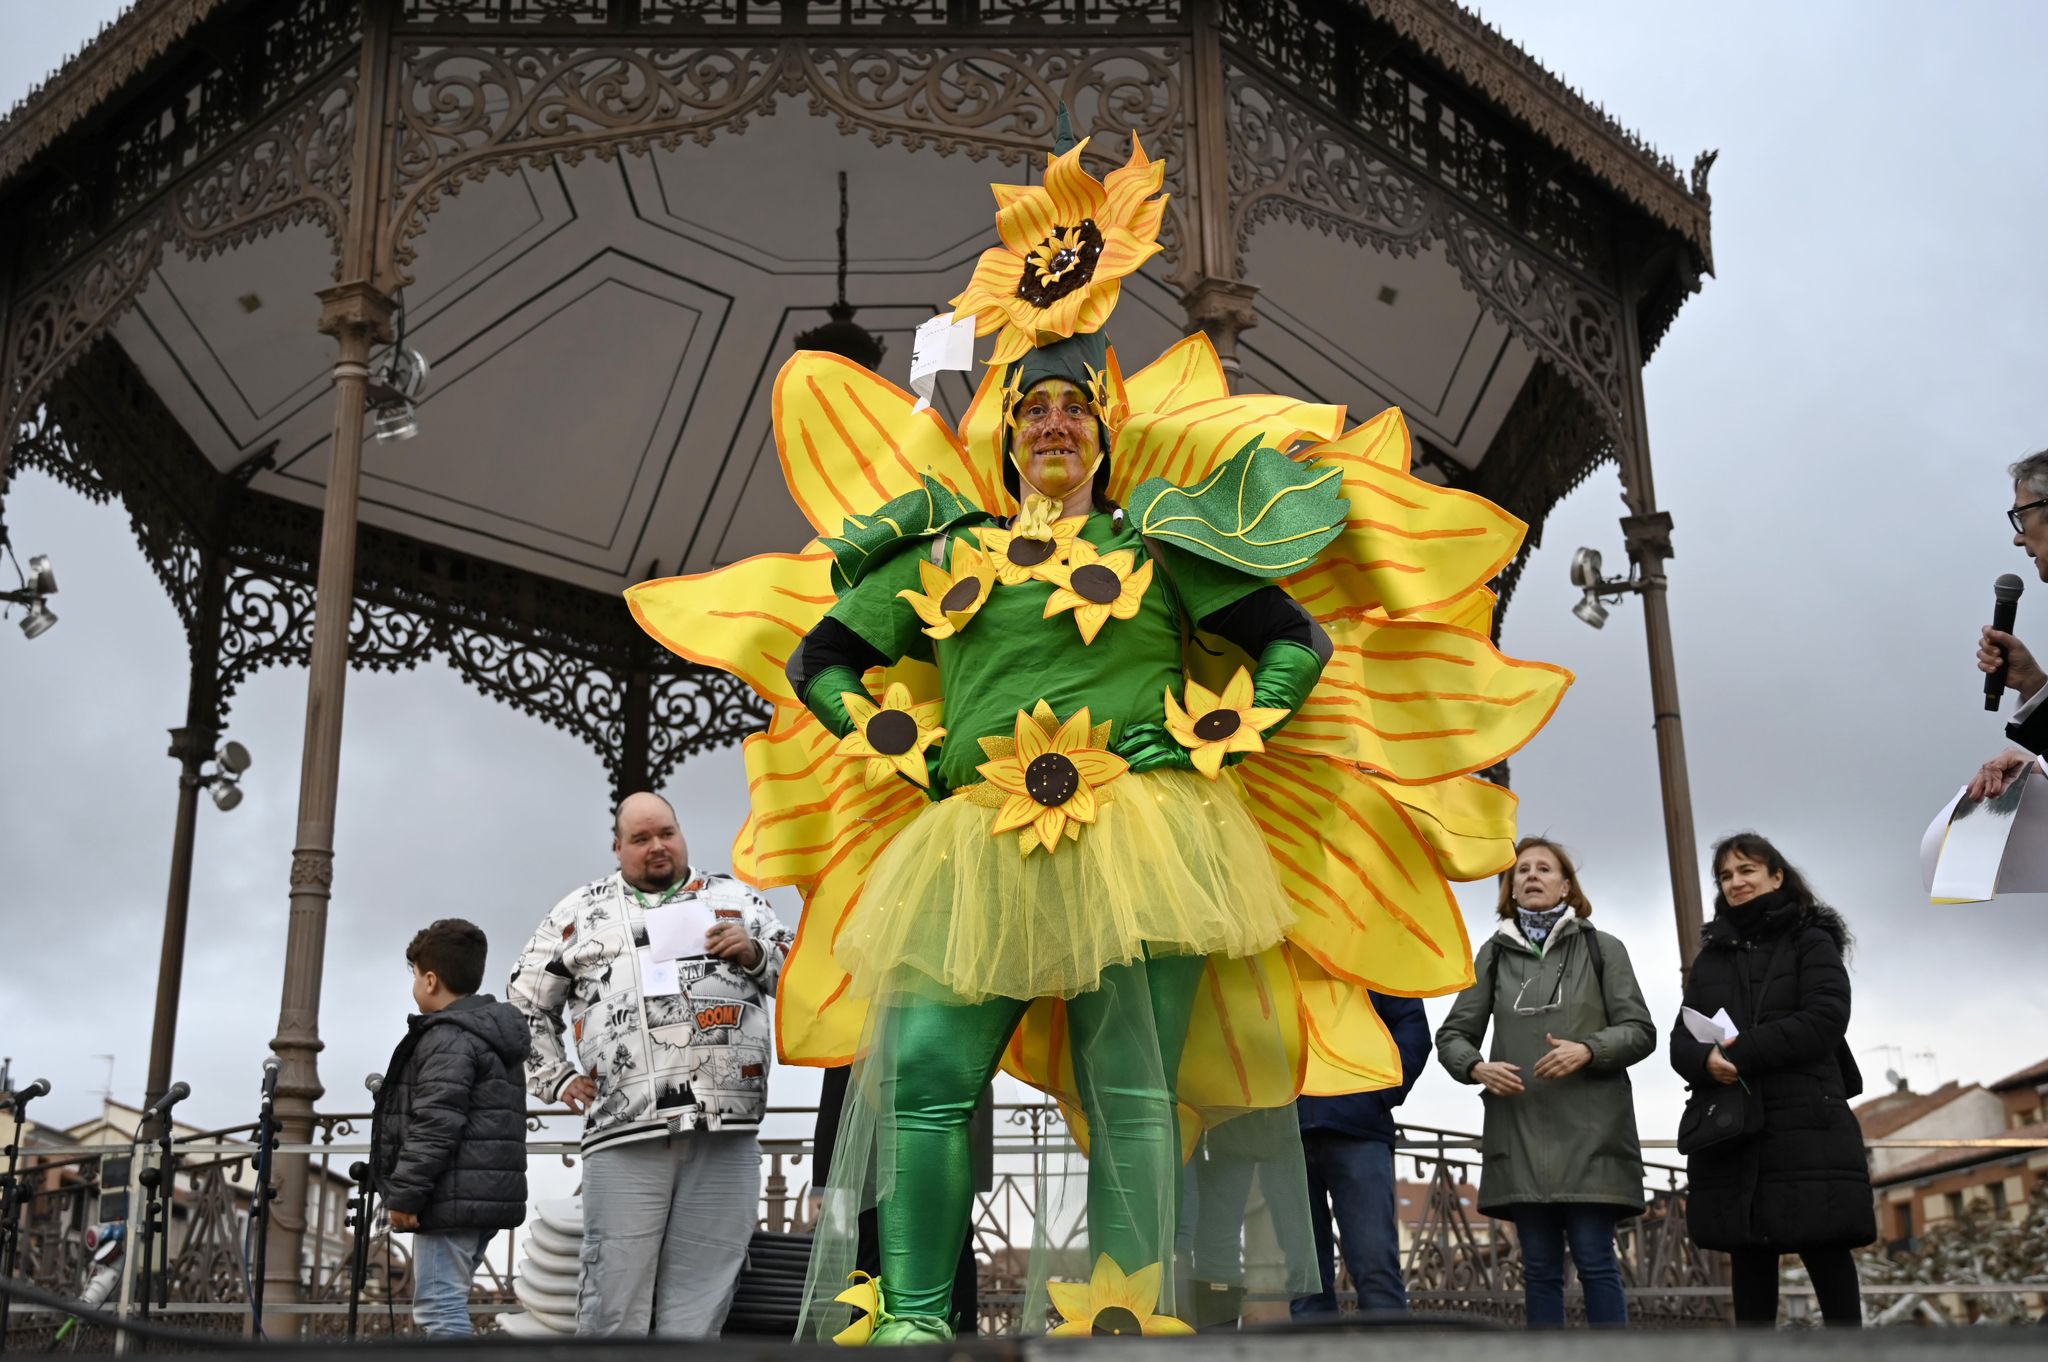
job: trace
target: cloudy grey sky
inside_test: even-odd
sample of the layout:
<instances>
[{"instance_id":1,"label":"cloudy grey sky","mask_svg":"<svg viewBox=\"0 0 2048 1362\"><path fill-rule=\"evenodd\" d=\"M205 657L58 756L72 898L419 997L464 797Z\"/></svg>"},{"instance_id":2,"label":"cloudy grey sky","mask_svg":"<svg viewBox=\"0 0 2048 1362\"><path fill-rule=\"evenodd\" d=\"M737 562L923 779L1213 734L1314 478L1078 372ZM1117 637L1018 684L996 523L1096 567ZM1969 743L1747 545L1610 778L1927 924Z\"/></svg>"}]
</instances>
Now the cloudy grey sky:
<instances>
[{"instance_id":1,"label":"cloudy grey sky","mask_svg":"<svg viewBox=\"0 0 2048 1362\"><path fill-rule=\"evenodd\" d=\"M2048 8L2020 3L1925 7L1879 3L1723 4L1703 23L1696 5L1495 0L1486 16L1681 162L1713 146L1717 278L1688 306L1647 373L1659 495L1677 522L1673 607L1697 820L1703 839L1752 825L1778 840L1857 929L1855 1045L1874 1084L1899 1051L1915 1081L1998 1078L2048 1051L2048 1009L2038 985L2041 899L1931 909L1920 891L1916 855L1925 822L2000 738L1978 701L1970 654L1995 575L2025 567L2003 531L2004 463L2048 443L2048 262L2038 244L2048 212L2048 94L2033 67L2048 44ZM110 1054L115 1095L139 1098L146 1061L176 780L163 735L183 715L183 636L116 507L95 507L34 473L19 479L5 514L18 550L56 556L62 626L33 644L0 632L0 930L0 1053L58 1085L44 1118L75 1121L95 1111ZM402 943L433 916L468 915L493 934L494 975L558 895L608 868L605 775L586 748L475 694L439 665L404 676L351 674L322 1026L328 1106L351 1107L401 1031L408 1004ZM1576 847L1600 923L1627 941L1660 1018L1676 1009L1678 978L1639 610L1625 602L1599 634L1573 620L1565 560L1583 542L1620 561L1618 482L1599 473L1553 516L1507 619L1508 650L1572 666L1580 680L1549 729L1513 766L1525 825ZM276 1015L304 699L303 671L261 673L236 697L230 729L257 757L239 810L202 809L177 1074L194 1086L189 1115L218 1124L247 1119ZM0 0L0 104L27 90L119 6ZM693 761L671 785L700 864L724 864L744 790L731 752ZM1432 1067L1407 1108L1414 1121L1474 1129L1479 1102ZM1657 1057L1635 1070L1644 1134L1674 1129L1680 1087ZM1491 887L1466 895L1475 938L1489 928ZM2048 605L2039 585L2021 607L2022 632ZM802 1101L813 1084L786 1074L777 1100Z\"/></svg>"}]
</instances>

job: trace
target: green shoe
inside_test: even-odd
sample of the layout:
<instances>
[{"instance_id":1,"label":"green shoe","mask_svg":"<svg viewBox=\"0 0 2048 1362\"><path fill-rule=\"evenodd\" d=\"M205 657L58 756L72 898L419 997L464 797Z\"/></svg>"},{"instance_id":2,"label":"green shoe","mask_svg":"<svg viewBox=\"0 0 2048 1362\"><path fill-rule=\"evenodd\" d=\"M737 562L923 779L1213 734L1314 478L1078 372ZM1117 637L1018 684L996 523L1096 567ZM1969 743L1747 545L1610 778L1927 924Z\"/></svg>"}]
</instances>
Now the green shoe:
<instances>
[{"instance_id":1,"label":"green shoe","mask_svg":"<svg viewBox=\"0 0 2048 1362\"><path fill-rule=\"evenodd\" d=\"M876 1326L867 1346L893 1346L948 1342L954 1340L954 1332L946 1320L937 1316L906 1315L888 1317Z\"/></svg>"}]
</instances>

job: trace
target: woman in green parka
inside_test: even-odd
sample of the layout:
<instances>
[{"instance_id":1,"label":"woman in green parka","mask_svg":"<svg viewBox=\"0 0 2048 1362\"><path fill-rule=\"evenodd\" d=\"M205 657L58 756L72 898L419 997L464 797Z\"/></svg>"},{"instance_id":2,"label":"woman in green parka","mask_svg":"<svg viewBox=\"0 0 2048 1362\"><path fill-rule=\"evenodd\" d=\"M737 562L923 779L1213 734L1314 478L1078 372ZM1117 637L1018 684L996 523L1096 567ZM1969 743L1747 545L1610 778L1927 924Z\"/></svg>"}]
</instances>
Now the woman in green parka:
<instances>
[{"instance_id":1,"label":"woman in green parka","mask_svg":"<svg viewBox=\"0 0 2048 1362\"><path fill-rule=\"evenodd\" d=\"M1485 1088L1480 1210L1515 1223L1523 1257L1526 1313L1531 1328L1564 1324L1564 1257L1568 1249L1584 1291L1588 1322L1598 1327L1627 1324L1626 1298L1614 1248L1614 1224L1644 1210L1643 1169L1627 1068L1652 1053L1657 1035L1623 944L1586 921L1592 911L1567 852L1546 839L1527 838L1518 843L1516 864L1501 880L1498 930L1477 952L1474 984L1458 997L1435 1037L1439 1061L1456 1080ZM1492 1024L1492 1050L1483 1058L1479 1047Z\"/></svg>"}]
</instances>

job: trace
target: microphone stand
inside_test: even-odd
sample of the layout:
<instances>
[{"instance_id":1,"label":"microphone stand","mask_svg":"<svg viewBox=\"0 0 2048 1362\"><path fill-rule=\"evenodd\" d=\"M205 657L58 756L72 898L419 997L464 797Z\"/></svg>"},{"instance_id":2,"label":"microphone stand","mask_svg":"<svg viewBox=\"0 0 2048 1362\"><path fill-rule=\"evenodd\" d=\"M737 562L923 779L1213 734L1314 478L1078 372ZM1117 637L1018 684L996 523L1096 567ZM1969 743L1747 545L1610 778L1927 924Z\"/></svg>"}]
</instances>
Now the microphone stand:
<instances>
[{"instance_id":1,"label":"microphone stand","mask_svg":"<svg viewBox=\"0 0 2048 1362\"><path fill-rule=\"evenodd\" d=\"M0 1175L0 1278L13 1278L17 1259L20 1231L21 1200L19 1194L19 1151L25 1120L25 1109L35 1093L25 1096L17 1091L9 1094L14 1125L6 1151L6 1167L4 1175ZM0 1292L0 1351L6 1350L6 1331L11 1311L11 1295Z\"/></svg>"},{"instance_id":2,"label":"microphone stand","mask_svg":"<svg viewBox=\"0 0 2048 1362\"><path fill-rule=\"evenodd\" d=\"M346 1336L351 1342L357 1337L360 1300L367 1272L367 1262L372 1210L371 1164L359 1160L351 1164L349 1173L357 1188L356 1195L349 1200L350 1224L354 1232Z\"/></svg>"},{"instance_id":3,"label":"microphone stand","mask_svg":"<svg viewBox=\"0 0 2048 1362\"><path fill-rule=\"evenodd\" d=\"M174 1091L144 1115L144 1125L156 1119L158 1155L154 1165L143 1169L137 1180L147 1193L140 1237L140 1256L136 1269L140 1276L140 1318L147 1324L151 1313L151 1296L155 1295L158 1309L168 1310L170 1267L167 1260L159 1267L155 1259L160 1248L167 1252L170 1197L174 1197L176 1157L174 1150L171 1110L183 1093Z\"/></svg>"},{"instance_id":4,"label":"microphone stand","mask_svg":"<svg viewBox=\"0 0 2048 1362\"><path fill-rule=\"evenodd\" d=\"M263 1315L267 1257L267 1235L271 1214L271 1202L278 1196L271 1179L272 1155L278 1142L273 1109L277 1071L273 1064L266 1065L256 1135L255 1177L256 1181L252 1211L254 1219L253 1262L249 1286L252 1333L257 1340L265 1338Z\"/></svg>"}]
</instances>

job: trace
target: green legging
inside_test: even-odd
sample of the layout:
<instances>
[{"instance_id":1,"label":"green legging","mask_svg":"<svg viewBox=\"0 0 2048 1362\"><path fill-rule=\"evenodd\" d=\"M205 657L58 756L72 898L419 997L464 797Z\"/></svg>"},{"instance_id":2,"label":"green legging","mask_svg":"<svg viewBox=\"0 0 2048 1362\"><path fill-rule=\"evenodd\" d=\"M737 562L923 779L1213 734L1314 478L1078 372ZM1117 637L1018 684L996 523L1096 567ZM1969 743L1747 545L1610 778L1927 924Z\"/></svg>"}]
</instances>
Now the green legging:
<instances>
[{"instance_id":1,"label":"green legging","mask_svg":"<svg viewBox=\"0 0 2048 1362\"><path fill-rule=\"evenodd\" d=\"M1090 1259L1105 1252L1127 1272L1164 1260L1172 1245L1182 1163L1174 1083L1205 961L1198 956L1167 956L1105 970L1097 989L1069 1000L1067 1010L1075 1072L1089 1126L1088 1201ZM974 1107L1028 1003L1010 998L976 1004L910 1003L890 1011L889 1073L882 1079L882 1119L894 1121L894 1194L879 1206L881 1277L891 1315L946 1316L953 1275L970 1216L973 1189L967 1128Z\"/></svg>"}]
</instances>

